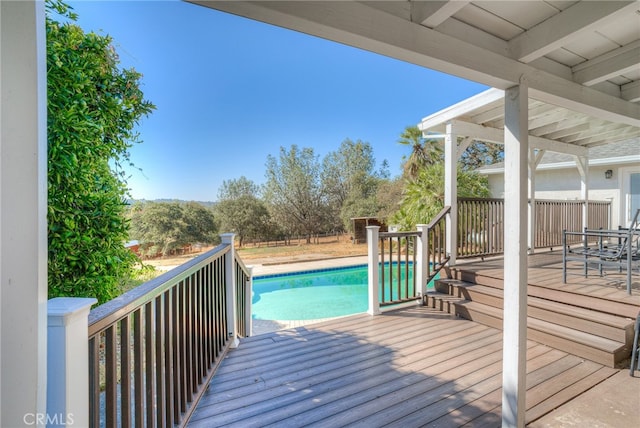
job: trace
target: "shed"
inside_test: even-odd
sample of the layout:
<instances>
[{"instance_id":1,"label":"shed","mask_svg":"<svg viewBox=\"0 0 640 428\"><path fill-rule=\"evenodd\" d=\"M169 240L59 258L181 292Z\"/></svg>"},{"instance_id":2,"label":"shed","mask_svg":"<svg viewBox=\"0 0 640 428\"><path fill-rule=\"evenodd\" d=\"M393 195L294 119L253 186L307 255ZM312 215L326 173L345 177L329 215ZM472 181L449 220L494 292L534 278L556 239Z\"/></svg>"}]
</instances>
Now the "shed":
<instances>
[{"instance_id":1,"label":"shed","mask_svg":"<svg viewBox=\"0 0 640 428\"><path fill-rule=\"evenodd\" d=\"M388 229L387 225L376 217L357 217L351 219L353 226L353 231L352 242L355 244L366 243L367 238L366 226L380 226L380 232L386 232Z\"/></svg>"}]
</instances>

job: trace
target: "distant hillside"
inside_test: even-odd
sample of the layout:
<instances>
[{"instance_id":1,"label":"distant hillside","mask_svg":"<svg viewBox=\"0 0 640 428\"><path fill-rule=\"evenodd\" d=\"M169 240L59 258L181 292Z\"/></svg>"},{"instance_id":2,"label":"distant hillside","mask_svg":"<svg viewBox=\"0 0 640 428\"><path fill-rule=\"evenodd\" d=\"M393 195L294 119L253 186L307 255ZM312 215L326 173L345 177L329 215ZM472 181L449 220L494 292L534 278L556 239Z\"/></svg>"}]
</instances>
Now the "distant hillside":
<instances>
[{"instance_id":1,"label":"distant hillside","mask_svg":"<svg viewBox=\"0 0 640 428\"><path fill-rule=\"evenodd\" d=\"M136 202L150 202L165 203L176 202L180 203L195 202L204 206L208 208L216 206L216 202L208 201L191 201L176 199L157 199L153 200L139 199L131 199L127 201L127 205L131 205Z\"/></svg>"}]
</instances>

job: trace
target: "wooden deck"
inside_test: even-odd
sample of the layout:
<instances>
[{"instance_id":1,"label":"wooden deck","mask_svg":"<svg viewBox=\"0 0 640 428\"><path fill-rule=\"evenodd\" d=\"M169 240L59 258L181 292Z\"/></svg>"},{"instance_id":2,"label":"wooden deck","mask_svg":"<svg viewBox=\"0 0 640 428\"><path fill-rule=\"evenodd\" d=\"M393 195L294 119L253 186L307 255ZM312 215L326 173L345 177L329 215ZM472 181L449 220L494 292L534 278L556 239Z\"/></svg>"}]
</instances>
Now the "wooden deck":
<instances>
[{"instance_id":1,"label":"wooden deck","mask_svg":"<svg viewBox=\"0 0 640 428\"><path fill-rule=\"evenodd\" d=\"M572 262L568 264L567 284L562 284L562 251L547 251L528 256L528 270L529 284L559 289L585 295L596 296L623 302L629 302L634 305L640 306L640 276L637 270L632 278L632 292L631 297L626 291L626 274L617 272L611 268L606 269L604 276L598 276L594 270L589 270L589 275L585 278L582 274L582 263ZM503 278L503 260L500 256L489 260L462 260L457 265L465 269L494 274L499 278Z\"/></svg>"},{"instance_id":2,"label":"wooden deck","mask_svg":"<svg viewBox=\"0 0 640 428\"><path fill-rule=\"evenodd\" d=\"M241 427L264 426L294 427L299 426L404 426L500 426L502 337L501 331L424 307L417 307L375 316L357 315L300 328L261 335L243 340L239 348L230 352L212 381L189 424L194 427L236 426ZM615 370L530 341L528 345L527 380L527 421L531 422L614 374Z\"/></svg>"},{"instance_id":3,"label":"wooden deck","mask_svg":"<svg viewBox=\"0 0 640 428\"><path fill-rule=\"evenodd\" d=\"M239 348L231 351L221 365L190 421L192 427L236 426L241 427L267 426L280 427L315 426L319 427L360 426L364 427L389 426L410 427L501 426L502 336L500 329L468 320L432 307L413 307L373 317L362 314L243 339ZM617 373L616 369L530 339L527 352L527 424L531 423L582 394ZM636 314L640 306L640 284L634 284L633 296L629 296L616 277L571 277L566 285L561 282L562 266L557 254L547 253L530 257L529 292L542 295L529 300L536 301L548 297L575 300L599 298L604 308L615 305L616 310ZM491 298L502 286L502 259L463 264L458 273L498 284L483 304L492 306ZM614 333L608 324L601 335ZM565 303L548 303L548 307L562 307ZM600 305L589 299L588 306ZM584 319L583 309L575 309ZM575 323L561 316L562 322ZM490 289L485 285L476 285L480 289ZM545 337L531 333L529 337Z\"/></svg>"},{"instance_id":4,"label":"wooden deck","mask_svg":"<svg viewBox=\"0 0 640 428\"><path fill-rule=\"evenodd\" d=\"M627 294L626 274L610 268L605 276L599 276L595 270L586 278L582 274L581 263L573 263L570 267L574 275L568 276L567 283L562 283L562 256L557 252L547 252L529 256L528 285L528 338L544 344L611 367L622 367L627 364L633 340L633 327L635 319L640 310L640 275L632 276L632 295ZM496 328L502 328L504 275L501 258L487 261L461 263L443 272L450 278L436 282L436 291L428 293L426 305Z\"/></svg>"}]
</instances>

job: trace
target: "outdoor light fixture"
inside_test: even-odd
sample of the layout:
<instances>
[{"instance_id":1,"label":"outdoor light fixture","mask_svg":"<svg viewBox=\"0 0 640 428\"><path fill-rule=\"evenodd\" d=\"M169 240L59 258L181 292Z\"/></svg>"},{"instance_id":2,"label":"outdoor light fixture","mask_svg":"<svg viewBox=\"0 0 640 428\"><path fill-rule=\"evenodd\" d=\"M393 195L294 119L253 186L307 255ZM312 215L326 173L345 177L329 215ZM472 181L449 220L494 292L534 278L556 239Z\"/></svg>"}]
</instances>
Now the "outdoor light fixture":
<instances>
[{"instance_id":1,"label":"outdoor light fixture","mask_svg":"<svg viewBox=\"0 0 640 428\"><path fill-rule=\"evenodd\" d=\"M613 174L613 171L610 169L609 169L605 171L605 178L607 179L611 179Z\"/></svg>"}]
</instances>

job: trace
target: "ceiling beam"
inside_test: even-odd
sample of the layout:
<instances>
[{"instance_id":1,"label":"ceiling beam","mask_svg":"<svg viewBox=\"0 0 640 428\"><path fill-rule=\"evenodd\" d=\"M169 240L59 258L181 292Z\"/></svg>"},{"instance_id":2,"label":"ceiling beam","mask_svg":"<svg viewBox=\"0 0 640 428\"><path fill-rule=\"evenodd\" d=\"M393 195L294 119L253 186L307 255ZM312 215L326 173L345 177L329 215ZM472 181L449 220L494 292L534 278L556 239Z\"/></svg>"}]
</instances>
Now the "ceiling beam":
<instances>
[{"instance_id":1,"label":"ceiling beam","mask_svg":"<svg viewBox=\"0 0 640 428\"><path fill-rule=\"evenodd\" d=\"M425 1L411 2L411 11L412 21L429 28L435 28L461 9L471 2L469 1L464 1Z\"/></svg>"},{"instance_id":2,"label":"ceiling beam","mask_svg":"<svg viewBox=\"0 0 640 428\"><path fill-rule=\"evenodd\" d=\"M636 1L581 1L528 30L509 41L511 57L526 63L543 56L582 36L603 26L626 14L634 13L638 6Z\"/></svg>"},{"instance_id":3,"label":"ceiling beam","mask_svg":"<svg viewBox=\"0 0 640 428\"><path fill-rule=\"evenodd\" d=\"M530 97L608 120L640 126L640 106L562 78L531 66L406 20L359 2L345 1L332 2L310 1L301 2L291 1L262 2L190 0L194 3L343 43L501 89L507 89L526 79L530 89Z\"/></svg>"},{"instance_id":4,"label":"ceiling beam","mask_svg":"<svg viewBox=\"0 0 640 428\"><path fill-rule=\"evenodd\" d=\"M632 102L640 102L640 80L638 80L621 86L621 97L627 101Z\"/></svg>"},{"instance_id":5,"label":"ceiling beam","mask_svg":"<svg viewBox=\"0 0 640 428\"><path fill-rule=\"evenodd\" d=\"M454 18L444 21L436 30L441 33L475 45L482 48L504 56L508 55L509 50L507 41L504 40Z\"/></svg>"},{"instance_id":6,"label":"ceiling beam","mask_svg":"<svg viewBox=\"0 0 640 428\"><path fill-rule=\"evenodd\" d=\"M541 118L548 121L550 117L553 121L558 120L556 116L550 116L550 115L562 110L556 106L551 104L541 103L530 99L529 108L529 129L535 127L531 124L537 121ZM487 124L487 125L498 128L504 128L504 114L503 116Z\"/></svg>"},{"instance_id":7,"label":"ceiling beam","mask_svg":"<svg viewBox=\"0 0 640 428\"><path fill-rule=\"evenodd\" d=\"M586 131L590 129L590 123L583 123L577 125L545 134L544 137L554 140L573 135Z\"/></svg>"},{"instance_id":8,"label":"ceiling beam","mask_svg":"<svg viewBox=\"0 0 640 428\"><path fill-rule=\"evenodd\" d=\"M453 133L460 136L468 136L474 139L500 144L504 144L504 130L496 128L488 127L458 120L451 121ZM580 156L587 156L588 152L587 148L561 142L540 137L529 135L529 147L560 153L570 154Z\"/></svg>"},{"instance_id":9,"label":"ceiling beam","mask_svg":"<svg viewBox=\"0 0 640 428\"><path fill-rule=\"evenodd\" d=\"M531 135L541 136L546 134L575 126L585 122L589 120L588 116L581 115L577 113L566 115L561 118L549 123L539 126L533 126L531 121L529 127Z\"/></svg>"},{"instance_id":10,"label":"ceiling beam","mask_svg":"<svg viewBox=\"0 0 640 428\"><path fill-rule=\"evenodd\" d=\"M552 124L557 122L557 118L556 113L561 113L563 110L557 107L543 115L533 118L530 117L529 122L529 129L535 129L544 126Z\"/></svg>"},{"instance_id":11,"label":"ceiling beam","mask_svg":"<svg viewBox=\"0 0 640 428\"><path fill-rule=\"evenodd\" d=\"M572 68L574 81L589 86L593 85L619 75L635 70L640 70L640 39L627 45L577 65Z\"/></svg>"},{"instance_id":12,"label":"ceiling beam","mask_svg":"<svg viewBox=\"0 0 640 428\"><path fill-rule=\"evenodd\" d=\"M588 145L601 142L613 142L628 139L640 135L640 131L636 128L627 128L623 129L611 128L602 128L602 130L595 132L585 133L568 137L562 139L568 143L579 145Z\"/></svg>"},{"instance_id":13,"label":"ceiling beam","mask_svg":"<svg viewBox=\"0 0 640 428\"><path fill-rule=\"evenodd\" d=\"M483 112L471 115L471 120L475 123L481 124L484 123L502 119L504 112L504 104L503 102Z\"/></svg>"}]
</instances>

